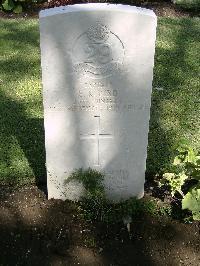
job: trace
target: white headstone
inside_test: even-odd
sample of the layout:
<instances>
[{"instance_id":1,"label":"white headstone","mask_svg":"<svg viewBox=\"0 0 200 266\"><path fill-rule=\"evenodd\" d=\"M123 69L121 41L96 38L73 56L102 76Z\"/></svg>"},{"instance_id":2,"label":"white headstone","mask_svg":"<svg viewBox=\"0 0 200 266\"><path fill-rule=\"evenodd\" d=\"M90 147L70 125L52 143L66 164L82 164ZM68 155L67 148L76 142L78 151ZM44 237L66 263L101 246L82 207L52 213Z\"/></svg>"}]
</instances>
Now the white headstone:
<instances>
[{"instance_id":1,"label":"white headstone","mask_svg":"<svg viewBox=\"0 0 200 266\"><path fill-rule=\"evenodd\" d=\"M66 180L74 170L81 168L86 169L90 168L95 169L105 174L104 184L107 197L112 200L119 201L133 196L142 197L144 192L144 186L150 112L152 82L156 33L156 17L153 11L125 5L97 4L84 4L48 9L40 12L41 51L44 106L45 140L46 144L46 162L48 177L48 198L56 198L77 200L85 193L82 184Z\"/></svg>"}]
</instances>

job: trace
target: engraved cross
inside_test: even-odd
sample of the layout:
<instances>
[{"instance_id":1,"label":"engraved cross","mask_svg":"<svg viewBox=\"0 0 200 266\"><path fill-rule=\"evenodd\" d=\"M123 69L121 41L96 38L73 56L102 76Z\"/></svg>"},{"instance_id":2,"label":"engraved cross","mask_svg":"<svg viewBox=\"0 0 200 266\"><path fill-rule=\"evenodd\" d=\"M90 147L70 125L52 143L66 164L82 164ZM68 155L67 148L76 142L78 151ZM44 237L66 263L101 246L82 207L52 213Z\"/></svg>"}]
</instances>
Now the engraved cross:
<instances>
[{"instance_id":1,"label":"engraved cross","mask_svg":"<svg viewBox=\"0 0 200 266\"><path fill-rule=\"evenodd\" d=\"M103 139L111 139L113 138L112 134L105 133L101 133L101 127L100 120L100 116L93 116L96 118L96 122L97 124L95 133L89 134L80 134L80 139L83 140L91 140L91 139L95 140L97 148L97 153L95 161L95 165L93 166L100 166L100 140Z\"/></svg>"}]
</instances>

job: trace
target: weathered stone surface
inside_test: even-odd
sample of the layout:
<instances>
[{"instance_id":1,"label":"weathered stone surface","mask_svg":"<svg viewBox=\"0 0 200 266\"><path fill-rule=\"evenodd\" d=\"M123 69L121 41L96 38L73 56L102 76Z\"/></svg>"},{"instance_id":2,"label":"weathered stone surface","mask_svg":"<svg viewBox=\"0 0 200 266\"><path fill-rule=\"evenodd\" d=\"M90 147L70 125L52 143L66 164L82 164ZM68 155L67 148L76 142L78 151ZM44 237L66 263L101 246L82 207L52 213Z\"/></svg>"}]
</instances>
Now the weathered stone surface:
<instances>
[{"instance_id":1,"label":"weathered stone surface","mask_svg":"<svg viewBox=\"0 0 200 266\"><path fill-rule=\"evenodd\" d=\"M41 11L40 17L41 48L44 110L46 155L48 178L48 198L66 198L78 200L84 191L82 185L75 182L68 182L67 178L75 169L91 167L105 173L105 188L108 198L117 201L133 196L142 197L144 189L144 184L150 110L156 31L156 16L152 11L129 6L104 4L87 4L62 7Z\"/></svg>"}]
</instances>

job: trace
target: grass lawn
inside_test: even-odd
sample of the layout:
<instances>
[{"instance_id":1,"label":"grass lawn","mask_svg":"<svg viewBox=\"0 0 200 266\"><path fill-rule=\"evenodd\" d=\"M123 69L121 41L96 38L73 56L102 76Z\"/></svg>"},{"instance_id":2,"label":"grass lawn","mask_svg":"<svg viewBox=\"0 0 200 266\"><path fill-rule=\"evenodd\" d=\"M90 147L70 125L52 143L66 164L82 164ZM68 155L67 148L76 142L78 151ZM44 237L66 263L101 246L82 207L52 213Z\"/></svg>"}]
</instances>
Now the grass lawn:
<instances>
[{"instance_id":1,"label":"grass lawn","mask_svg":"<svg viewBox=\"0 0 200 266\"><path fill-rule=\"evenodd\" d=\"M41 181L45 179L45 160L44 137L41 83L39 39L39 34L38 19L27 20L23 19L0 19L0 65L0 182L6 183L19 184L27 183L37 181ZM199 54L200 46L199 42L200 24L200 19L196 18L160 18L158 22L154 77L153 87L158 89L153 89L147 165L147 174L153 174L169 170L175 149L181 138L187 139L192 147L200 148L200 58Z\"/></svg>"}]
</instances>

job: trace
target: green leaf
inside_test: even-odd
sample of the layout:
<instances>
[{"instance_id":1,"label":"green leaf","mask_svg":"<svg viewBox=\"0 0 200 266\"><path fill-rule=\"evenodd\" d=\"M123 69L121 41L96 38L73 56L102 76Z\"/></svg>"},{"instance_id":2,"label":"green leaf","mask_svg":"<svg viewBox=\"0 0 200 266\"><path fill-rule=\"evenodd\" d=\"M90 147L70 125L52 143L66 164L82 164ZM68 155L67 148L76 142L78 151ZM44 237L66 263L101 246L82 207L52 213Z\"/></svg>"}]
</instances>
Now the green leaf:
<instances>
[{"instance_id":1,"label":"green leaf","mask_svg":"<svg viewBox=\"0 0 200 266\"><path fill-rule=\"evenodd\" d=\"M158 183L158 186L161 187L166 184L167 180L165 178L161 179Z\"/></svg>"},{"instance_id":2,"label":"green leaf","mask_svg":"<svg viewBox=\"0 0 200 266\"><path fill-rule=\"evenodd\" d=\"M192 178L194 178L196 180L200 181L200 170L198 169L194 169L192 173Z\"/></svg>"},{"instance_id":3,"label":"green leaf","mask_svg":"<svg viewBox=\"0 0 200 266\"><path fill-rule=\"evenodd\" d=\"M163 174L163 178L160 182L159 185L161 186L167 182L168 182L171 191L171 195L174 196L176 192L179 192L183 197L184 195L181 189L184 184L186 179L188 179L188 177L183 170L182 172L178 174L172 173L167 173Z\"/></svg>"},{"instance_id":4,"label":"green leaf","mask_svg":"<svg viewBox=\"0 0 200 266\"><path fill-rule=\"evenodd\" d=\"M20 4L18 4L13 10L14 13L18 14L22 12L22 5Z\"/></svg>"},{"instance_id":5,"label":"green leaf","mask_svg":"<svg viewBox=\"0 0 200 266\"><path fill-rule=\"evenodd\" d=\"M200 157L199 159L200 156L197 156L197 162L196 160L197 165L199 165L200 167Z\"/></svg>"},{"instance_id":6,"label":"green leaf","mask_svg":"<svg viewBox=\"0 0 200 266\"><path fill-rule=\"evenodd\" d=\"M5 0L5 1L2 5L5 10L8 11L12 10L15 6L14 2L11 0Z\"/></svg>"},{"instance_id":7,"label":"green leaf","mask_svg":"<svg viewBox=\"0 0 200 266\"><path fill-rule=\"evenodd\" d=\"M197 179L195 180L200 180L200 164L199 166L198 161L196 161L196 163L187 162L185 165L185 167L187 170L187 174L192 178Z\"/></svg>"},{"instance_id":8,"label":"green leaf","mask_svg":"<svg viewBox=\"0 0 200 266\"><path fill-rule=\"evenodd\" d=\"M188 151L187 161L192 163L196 163L197 157L197 152L196 152L192 149L190 148Z\"/></svg>"},{"instance_id":9,"label":"green leaf","mask_svg":"<svg viewBox=\"0 0 200 266\"><path fill-rule=\"evenodd\" d=\"M193 219L199 221L200 221L200 212L194 212L193 215Z\"/></svg>"},{"instance_id":10,"label":"green leaf","mask_svg":"<svg viewBox=\"0 0 200 266\"><path fill-rule=\"evenodd\" d=\"M182 158L181 160L180 156L176 156L174 159L173 165L180 165L182 162Z\"/></svg>"},{"instance_id":11,"label":"green leaf","mask_svg":"<svg viewBox=\"0 0 200 266\"><path fill-rule=\"evenodd\" d=\"M200 212L200 184L191 189L184 197L182 201L182 209L190 209L188 210L192 211L193 217L194 218L192 219L199 220Z\"/></svg>"},{"instance_id":12,"label":"green leaf","mask_svg":"<svg viewBox=\"0 0 200 266\"><path fill-rule=\"evenodd\" d=\"M163 176L163 178L169 181L175 178L175 174L173 173L164 173Z\"/></svg>"},{"instance_id":13,"label":"green leaf","mask_svg":"<svg viewBox=\"0 0 200 266\"><path fill-rule=\"evenodd\" d=\"M179 143L179 145L177 149L178 152L183 153L187 152L188 150L188 141L187 141L184 139L182 139Z\"/></svg>"}]
</instances>

